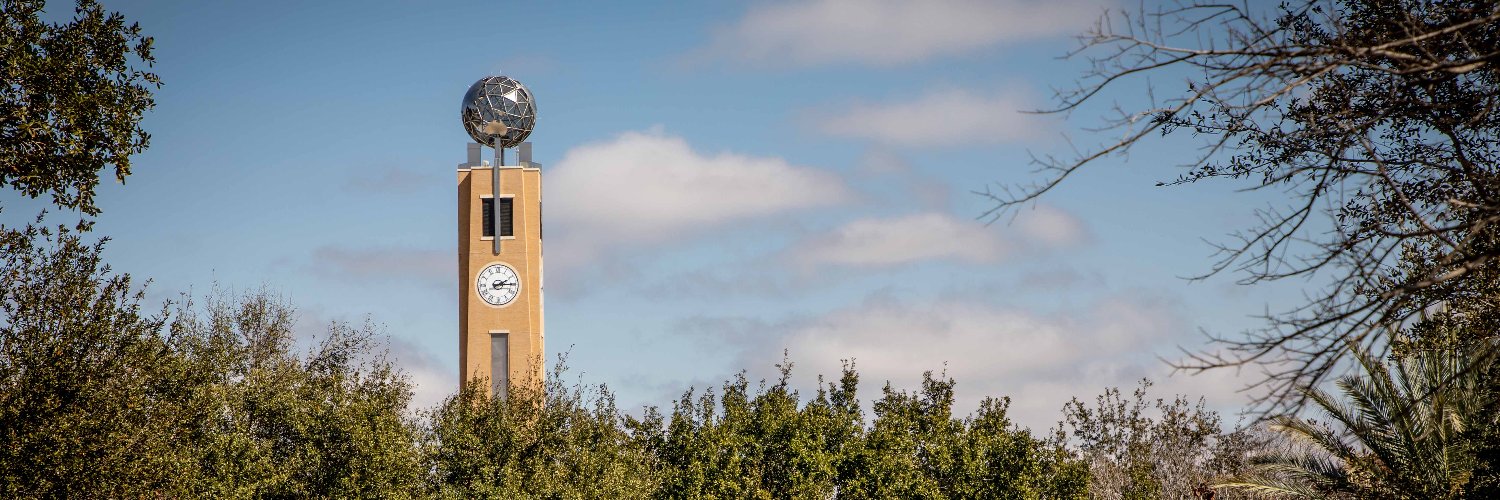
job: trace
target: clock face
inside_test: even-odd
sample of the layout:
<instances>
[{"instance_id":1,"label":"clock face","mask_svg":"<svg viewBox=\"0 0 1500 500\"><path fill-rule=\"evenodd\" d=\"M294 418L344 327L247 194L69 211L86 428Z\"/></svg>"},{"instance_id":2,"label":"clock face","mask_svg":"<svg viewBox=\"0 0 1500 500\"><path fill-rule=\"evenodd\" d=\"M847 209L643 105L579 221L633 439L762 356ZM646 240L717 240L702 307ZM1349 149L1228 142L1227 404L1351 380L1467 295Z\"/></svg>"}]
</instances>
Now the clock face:
<instances>
[{"instance_id":1,"label":"clock face","mask_svg":"<svg viewBox=\"0 0 1500 500\"><path fill-rule=\"evenodd\" d=\"M497 263L488 265L478 275L476 282L476 291L482 300L491 305L498 306L506 305L513 301L518 295L520 290L520 283L517 273L510 267L504 264Z\"/></svg>"}]
</instances>

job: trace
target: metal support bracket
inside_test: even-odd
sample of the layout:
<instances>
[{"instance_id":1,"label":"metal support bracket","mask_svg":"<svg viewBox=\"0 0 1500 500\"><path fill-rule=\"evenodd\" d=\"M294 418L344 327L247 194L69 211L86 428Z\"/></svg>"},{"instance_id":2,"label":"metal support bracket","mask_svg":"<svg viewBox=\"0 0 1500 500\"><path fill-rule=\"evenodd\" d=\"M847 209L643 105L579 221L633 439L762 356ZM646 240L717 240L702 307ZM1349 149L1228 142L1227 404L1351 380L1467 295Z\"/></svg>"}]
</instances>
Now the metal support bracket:
<instances>
[{"instance_id":1,"label":"metal support bracket","mask_svg":"<svg viewBox=\"0 0 1500 500\"><path fill-rule=\"evenodd\" d=\"M495 138L495 158L492 167L492 217L493 251L494 255L499 255L501 251L501 218L500 214L501 204L500 200L501 178L500 170L504 162L504 148L500 146L500 139Z\"/></svg>"}]
</instances>

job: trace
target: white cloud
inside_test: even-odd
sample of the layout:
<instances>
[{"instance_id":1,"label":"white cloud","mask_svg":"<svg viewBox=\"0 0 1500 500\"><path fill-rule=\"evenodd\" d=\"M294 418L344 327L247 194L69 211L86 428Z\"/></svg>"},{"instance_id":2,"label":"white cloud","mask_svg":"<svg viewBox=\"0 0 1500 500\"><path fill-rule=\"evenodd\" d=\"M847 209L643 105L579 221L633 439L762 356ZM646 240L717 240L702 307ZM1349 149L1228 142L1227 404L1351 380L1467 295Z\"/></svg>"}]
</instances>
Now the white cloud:
<instances>
[{"instance_id":1,"label":"white cloud","mask_svg":"<svg viewBox=\"0 0 1500 500\"><path fill-rule=\"evenodd\" d=\"M926 301L873 300L819 317L754 328L755 335L746 335L731 327L720 345L741 349L738 366L749 367L758 376L771 376L769 369L786 351L796 366L794 374L803 388L813 376L837 377L843 360L853 359L862 381L862 400L870 402L887 381L899 390L919 389L922 371L944 371L957 381L958 411L971 412L983 396L1012 396L1014 420L1039 431L1058 421L1062 405L1074 395L1086 401L1109 386L1131 387L1143 376L1157 381L1160 394L1170 391L1205 396L1217 407L1233 407L1243 399L1233 391L1243 382L1230 372L1216 372L1207 377L1169 377L1170 371L1153 350L1196 338L1193 329L1182 324L1171 301L1136 292L1128 297L1108 298L1063 312L1047 314L974 300ZM690 334L709 336L715 329L689 326Z\"/></svg>"},{"instance_id":2,"label":"white cloud","mask_svg":"<svg viewBox=\"0 0 1500 500\"><path fill-rule=\"evenodd\" d=\"M942 210L950 206L951 189L950 185L915 169L902 155L891 149L879 146L875 146L868 149L857 162L853 171L855 178L866 182L865 186L867 197L864 201L886 206L907 206L914 202L925 209Z\"/></svg>"},{"instance_id":3,"label":"white cloud","mask_svg":"<svg viewBox=\"0 0 1500 500\"><path fill-rule=\"evenodd\" d=\"M1079 360L1108 353L1118 354L1172 329L1171 320L1159 304L1112 302L1099 303L1083 314L1047 316L1020 310L962 301L911 304L879 299L850 309L837 311L793 330L783 343L799 357L822 360L857 359L863 371L877 381L905 379L924 369L939 369L947 362L949 374L959 379L989 379L1063 370L1070 371Z\"/></svg>"},{"instance_id":4,"label":"white cloud","mask_svg":"<svg viewBox=\"0 0 1500 500\"><path fill-rule=\"evenodd\" d=\"M1028 241L1038 246L1052 248L1059 248L1075 246L1091 240L1092 236L1081 219L1069 213L1048 205L1036 205L1028 209L1022 209L1013 221L1014 228Z\"/></svg>"},{"instance_id":5,"label":"white cloud","mask_svg":"<svg viewBox=\"0 0 1500 500\"><path fill-rule=\"evenodd\" d=\"M856 166L856 171L863 175L871 177L886 175L909 175L913 170L911 164L899 154L889 149L876 147L866 151Z\"/></svg>"},{"instance_id":6,"label":"white cloud","mask_svg":"<svg viewBox=\"0 0 1500 500\"><path fill-rule=\"evenodd\" d=\"M1097 0L811 0L764 3L755 7L734 25L718 32L711 52L745 60L777 65L807 65L848 62L887 66L921 61L936 56L964 53L1004 43L1077 32L1100 15Z\"/></svg>"},{"instance_id":7,"label":"white cloud","mask_svg":"<svg viewBox=\"0 0 1500 500\"><path fill-rule=\"evenodd\" d=\"M1011 226L986 226L976 221L958 218L946 213L930 212L890 217L875 217L858 219L826 232L814 235L796 244L787 251L793 261L809 268L825 265L853 267L887 267L928 260L948 260L973 263L990 263L999 261L1019 251L1044 251L1074 247L1088 240L1088 232L1083 222L1065 211L1049 206L1042 205L1020 213Z\"/></svg>"},{"instance_id":8,"label":"white cloud","mask_svg":"<svg viewBox=\"0 0 1500 500\"><path fill-rule=\"evenodd\" d=\"M1098 270L1083 271L1067 265L1046 268L1031 268L1021 275L1018 285L1023 289L1034 292L1047 291L1061 291L1086 287L1103 288L1108 287L1108 281L1104 274Z\"/></svg>"},{"instance_id":9,"label":"white cloud","mask_svg":"<svg viewBox=\"0 0 1500 500\"><path fill-rule=\"evenodd\" d=\"M1008 246L1000 237L999 233L972 221L961 220L944 213L922 213L891 218L870 218L855 220L827 233L817 235L799 244L790 251L798 262L805 265L829 264L860 267L883 267L923 260L944 259L972 262L992 262L1006 255Z\"/></svg>"},{"instance_id":10,"label":"white cloud","mask_svg":"<svg viewBox=\"0 0 1500 500\"><path fill-rule=\"evenodd\" d=\"M391 337L388 346L393 361L405 372L412 384L413 397L409 409L416 411L434 408L446 398L457 392L458 384L456 373L457 369L439 361L435 355L426 349L414 343L402 339Z\"/></svg>"},{"instance_id":11,"label":"white cloud","mask_svg":"<svg viewBox=\"0 0 1500 500\"><path fill-rule=\"evenodd\" d=\"M684 139L655 132L628 132L610 140L569 149L555 167L549 169L546 179L546 203L549 228L558 227L565 242L549 247L562 250L557 253L548 252L549 263L557 259L575 263L610 248L668 241L700 230L772 215L847 202L855 196L839 176L813 168L793 165L780 158L749 156L731 153L706 154L693 150Z\"/></svg>"},{"instance_id":12,"label":"white cloud","mask_svg":"<svg viewBox=\"0 0 1500 500\"><path fill-rule=\"evenodd\" d=\"M960 89L939 89L918 95L898 96L879 102L856 103L845 110L816 118L816 129L833 136L866 139L883 144L921 147L1000 143L1038 138L1048 128L1049 118L1022 113L1035 108L1022 91L1008 90L990 95L984 95Z\"/></svg>"}]
</instances>

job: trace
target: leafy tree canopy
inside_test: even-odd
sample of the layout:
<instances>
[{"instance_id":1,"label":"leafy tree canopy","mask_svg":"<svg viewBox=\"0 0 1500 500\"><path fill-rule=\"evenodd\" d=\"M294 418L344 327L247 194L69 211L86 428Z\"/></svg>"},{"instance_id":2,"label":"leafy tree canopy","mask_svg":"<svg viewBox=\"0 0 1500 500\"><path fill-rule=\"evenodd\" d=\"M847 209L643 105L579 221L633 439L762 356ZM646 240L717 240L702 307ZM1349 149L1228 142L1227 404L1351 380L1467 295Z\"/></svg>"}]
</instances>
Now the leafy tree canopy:
<instances>
[{"instance_id":1,"label":"leafy tree canopy","mask_svg":"<svg viewBox=\"0 0 1500 500\"><path fill-rule=\"evenodd\" d=\"M50 194L54 205L96 216L100 211L93 201L101 171L113 164L115 179L123 183L131 168L131 155L145 150L151 137L138 126L144 112L155 106L151 91L161 85L157 75L145 70L153 64L152 37L144 36L136 23L127 24L121 14L106 12L95 0L78 0L73 20L55 24L41 21L44 0L4 0L0 2L0 120L0 183L33 198Z\"/></svg>"}]
</instances>

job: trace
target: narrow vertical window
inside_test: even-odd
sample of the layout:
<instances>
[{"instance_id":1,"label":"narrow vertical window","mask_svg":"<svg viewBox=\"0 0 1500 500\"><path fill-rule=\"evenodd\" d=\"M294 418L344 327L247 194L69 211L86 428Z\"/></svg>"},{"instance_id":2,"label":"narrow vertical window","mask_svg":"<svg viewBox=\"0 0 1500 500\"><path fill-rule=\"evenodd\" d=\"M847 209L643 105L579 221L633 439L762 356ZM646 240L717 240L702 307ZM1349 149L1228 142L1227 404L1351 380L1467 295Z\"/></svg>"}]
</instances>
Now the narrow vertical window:
<instances>
[{"instance_id":1,"label":"narrow vertical window","mask_svg":"<svg viewBox=\"0 0 1500 500\"><path fill-rule=\"evenodd\" d=\"M508 378L509 374L508 355L508 333L492 333L491 360L490 366L491 370L492 394L502 398L506 397L508 393Z\"/></svg>"},{"instance_id":2,"label":"narrow vertical window","mask_svg":"<svg viewBox=\"0 0 1500 500\"><path fill-rule=\"evenodd\" d=\"M482 237L494 237L494 198L482 198Z\"/></svg>"},{"instance_id":3,"label":"narrow vertical window","mask_svg":"<svg viewBox=\"0 0 1500 500\"><path fill-rule=\"evenodd\" d=\"M506 197L499 198L500 205L499 209L500 223L500 236L505 237L514 237L513 219L514 215L513 206L513 202L514 198Z\"/></svg>"}]
</instances>

